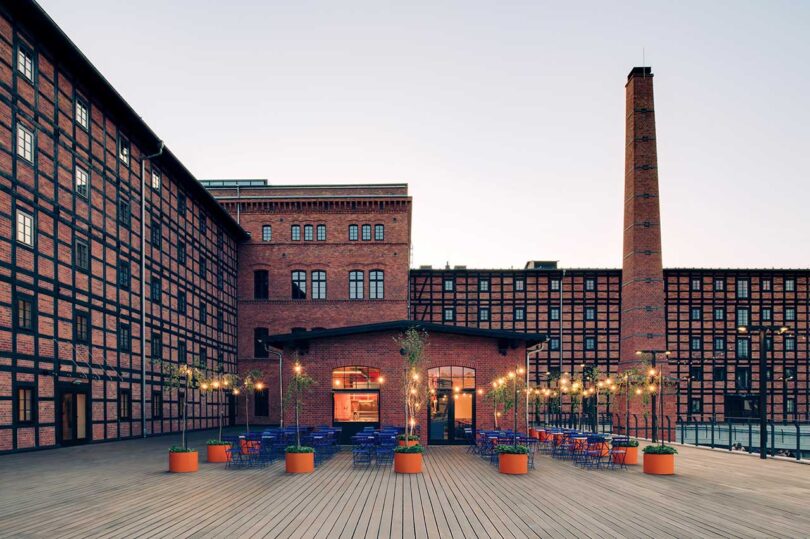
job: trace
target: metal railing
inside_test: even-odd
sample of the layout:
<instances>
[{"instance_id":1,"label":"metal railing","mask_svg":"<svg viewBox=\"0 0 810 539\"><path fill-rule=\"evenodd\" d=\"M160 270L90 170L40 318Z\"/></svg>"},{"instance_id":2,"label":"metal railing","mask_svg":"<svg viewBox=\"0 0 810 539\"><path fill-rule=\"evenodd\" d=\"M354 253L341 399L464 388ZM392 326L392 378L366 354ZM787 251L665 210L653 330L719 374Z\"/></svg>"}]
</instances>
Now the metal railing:
<instances>
[{"instance_id":1,"label":"metal railing","mask_svg":"<svg viewBox=\"0 0 810 539\"><path fill-rule=\"evenodd\" d=\"M612 414L600 413L597 418L594 414L584 413L563 413L552 413L542 414L536 424L548 427L567 428L592 431L592 432L609 433L613 432L613 418Z\"/></svg>"}]
</instances>

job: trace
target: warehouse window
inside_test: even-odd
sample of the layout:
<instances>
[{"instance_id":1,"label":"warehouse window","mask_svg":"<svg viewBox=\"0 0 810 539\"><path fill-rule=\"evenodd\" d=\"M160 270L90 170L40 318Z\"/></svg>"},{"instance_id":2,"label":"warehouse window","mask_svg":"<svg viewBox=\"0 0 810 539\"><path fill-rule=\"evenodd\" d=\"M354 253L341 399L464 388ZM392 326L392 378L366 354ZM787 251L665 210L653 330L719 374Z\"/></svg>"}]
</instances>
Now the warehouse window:
<instances>
[{"instance_id":1,"label":"warehouse window","mask_svg":"<svg viewBox=\"0 0 810 539\"><path fill-rule=\"evenodd\" d=\"M76 165L74 174L75 178L75 190L78 195L84 198L88 198L89 192L89 177L87 171Z\"/></svg>"},{"instance_id":2,"label":"warehouse window","mask_svg":"<svg viewBox=\"0 0 810 539\"><path fill-rule=\"evenodd\" d=\"M76 239L74 243L74 263L77 269L85 271L88 271L90 266L90 259L89 246L87 240Z\"/></svg>"},{"instance_id":3,"label":"warehouse window","mask_svg":"<svg viewBox=\"0 0 810 539\"><path fill-rule=\"evenodd\" d=\"M292 299L307 299L307 276L306 271L301 271L297 270L292 272L291 276L292 280L292 294L291 292Z\"/></svg>"},{"instance_id":4,"label":"warehouse window","mask_svg":"<svg viewBox=\"0 0 810 539\"><path fill-rule=\"evenodd\" d=\"M316 228L316 237L317 241L326 241L326 225L322 224L318 224Z\"/></svg>"},{"instance_id":5,"label":"warehouse window","mask_svg":"<svg viewBox=\"0 0 810 539\"><path fill-rule=\"evenodd\" d=\"M369 281L370 285L369 294L370 299L384 299L384 274L383 270L371 270L369 273Z\"/></svg>"},{"instance_id":6,"label":"warehouse window","mask_svg":"<svg viewBox=\"0 0 810 539\"><path fill-rule=\"evenodd\" d=\"M16 222L17 226L16 235L17 241L22 244L32 247L34 246L34 219L32 215L19 209L17 211L17 218Z\"/></svg>"},{"instance_id":7,"label":"warehouse window","mask_svg":"<svg viewBox=\"0 0 810 539\"><path fill-rule=\"evenodd\" d=\"M364 295L364 272L359 270L355 270L349 272L349 299L363 299Z\"/></svg>"},{"instance_id":8,"label":"warehouse window","mask_svg":"<svg viewBox=\"0 0 810 539\"><path fill-rule=\"evenodd\" d=\"M382 224L376 224L374 227L374 237L375 241L383 241L384 239L384 225Z\"/></svg>"},{"instance_id":9,"label":"warehouse window","mask_svg":"<svg viewBox=\"0 0 810 539\"><path fill-rule=\"evenodd\" d=\"M34 307L34 301L32 297L28 296L18 295L15 302L16 309L15 318L15 328L22 331L33 331L35 326Z\"/></svg>"},{"instance_id":10,"label":"warehouse window","mask_svg":"<svg viewBox=\"0 0 810 539\"><path fill-rule=\"evenodd\" d=\"M326 299L326 272L322 270L315 270L311 272L312 282L311 299Z\"/></svg>"},{"instance_id":11,"label":"warehouse window","mask_svg":"<svg viewBox=\"0 0 810 539\"><path fill-rule=\"evenodd\" d=\"M352 225L349 225L349 240L352 241L357 241L358 239L358 225L354 224L350 224Z\"/></svg>"},{"instance_id":12,"label":"warehouse window","mask_svg":"<svg viewBox=\"0 0 810 539\"><path fill-rule=\"evenodd\" d=\"M125 165L129 165L130 159L130 144L128 139L121 135L119 135L118 144L118 154L120 161L124 163Z\"/></svg>"},{"instance_id":13,"label":"warehouse window","mask_svg":"<svg viewBox=\"0 0 810 539\"><path fill-rule=\"evenodd\" d=\"M267 224L262 226L262 241L266 242L270 242L272 239L272 229L271 225Z\"/></svg>"},{"instance_id":14,"label":"warehouse window","mask_svg":"<svg viewBox=\"0 0 810 539\"><path fill-rule=\"evenodd\" d=\"M16 425L24 425L34 423L34 387L26 385L17 387L16 396L16 412L14 417Z\"/></svg>"},{"instance_id":15,"label":"warehouse window","mask_svg":"<svg viewBox=\"0 0 810 539\"><path fill-rule=\"evenodd\" d=\"M314 229L313 225L309 224L308 224L304 226L304 240L307 241L312 241L314 238Z\"/></svg>"},{"instance_id":16,"label":"warehouse window","mask_svg":"<svg viewBox=\"0 0 810 539\"><path fill-rule=\"evenodd\" d=\"M34 54L30 49L22 44L19 44L17 48L17 71L30 81L33 82L35 69L34 66Z\"/></svg>"},{"instance_id":17,"label":"warehouse window","mask_svg":"<svg viewBox=\"0 0 810 539\"><path fill-rule=\"evenodd\" d=\"M77 96L75 100L75 121L82 129L87 130L89 129L89 108L88 104L84 100Z\"/></svg>"},{"instance_id":18,"label":"warehouse window","mask_svg":"<svg viewBox=\"0 0 810 539\"><path fill-rule=\"evenodd\" d=\"M256 270L254 273L254 299L263 300L269 299L269 274L267 270Z\"/></svg>"},{"instance_id":19,"label":"warehouse window","mask_svg":"<svg viewBox=\"0 0 810 539\"><path fill-rule=\"evenodd\" d=\"M516 307L514 311L514 320L517 321L521 321L525 320L525 308L523 307Z\"/></svg>"},{"instance_id":20,"label":"warehouse window","mask_svg":"<svg viewBox=\"0 0 810 539\"><path fill-rule=\"evenodd\" d=\"M295 225L291 225L291 241L300 241L301 237L301 229L300 225L296 224Z\"/></svg>"},{"instance_id":21,"label":"warehouse window","mask_svg":"<svg viewBox=\"0 0 810 539\"><path fill-rule=\"evenodd\" d=\"M490 317L490 309L485 307L483 307L479 309L479 321L489 321Z\"/></svg>"},{"instance_id":22,"label":"warehouse window","mask_svg":"<svg viewBox=\"0 0 810 539\"><path fill-rule=\"evenodd\" d=\"M32 131L21 125L17 125L17 155L21 157L32 164L34 160L34 136Z\"/></svg>"},{"instance_id":23,"label":"warehouse window","mask_svg":"<svg viewBox=\"0 0 810 539\"><path fill-rule=\"evenodd\" d=\"M362 237L361 235L362 241L370 241L371 239L371 225L369 224L365 224L361 226Z\"/></svg>"},{"instance_id":24,"label":"warehouse window","mask_svg":"<svg viewBox=\"0 0 810 539\"><path fill-rule=\"evenodd\" d=\"M454 321L455 319L455 309L452 307L445 307L443 310L443 321L447 322L450 321Z\"/></svg>"}]
</instances>

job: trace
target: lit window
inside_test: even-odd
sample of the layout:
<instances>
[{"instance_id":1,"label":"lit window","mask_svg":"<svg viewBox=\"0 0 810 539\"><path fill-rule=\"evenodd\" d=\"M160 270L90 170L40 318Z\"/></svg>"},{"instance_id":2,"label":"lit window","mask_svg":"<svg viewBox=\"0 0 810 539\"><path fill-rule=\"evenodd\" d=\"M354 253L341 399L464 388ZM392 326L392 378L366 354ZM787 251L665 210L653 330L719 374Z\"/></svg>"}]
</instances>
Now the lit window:
<instances>
[{"instance_id":1,"label":"lit window","mask_svg":"<svg viewBox=\"0 0 810 539\"><path fill-rule=\"evenodd\" d=\"M19 243L33 247L34 243L34 220L32 215L21 210L17 210L17 217L16 224L17 222L16 238Z\"/></svg>"},{"instance_id":2,"label":"lit window","mask_svg":"<svg viewBox=\"0 0 810 539\"><path fill-rule=\"evenodd\" d=\"M17 330L33 331L34 327L34 305L33 298L19 296L16 301L15 325Z\"/></svg>"},{"instance_id":3,"label":"lit window","mask_svg":"<svg viewBox=\"0 0 810 539\"><path fill-rule=\"evenodd\" d=\"M376 224L374 227L374 237L375 241L383 241L384 239L384 225L382 224Z\"/></svg>"},{"instance_id":4,"label":"lit window","mask_svg":"<svg viewBox=\"0 0 810 539\"><path fill-rule=\"evenodd\" d=\"M77 166L75 168L75 190L78 195L84 198L87 198L89 193L89 177L87 171Z\"/></svg>"},{"instance_id":5,"label":"lit window","mask_svg":"<svg viewBox=\"0 0 810 539\"><path fill-rule=\"evenodd\" d=\"M333 422L338 423L360 422L363 423L379 423L380 419L379 414L379 393L359 393L339 391L333 392Z\"/></svg>"},{"instance_id":6,"label":"lit window","mask_svg":"<svg viewBox=\"0 0 810 539\"><path fill-rule=\"evenodd\" d=\"M362 241L370 241L371 239L371 225L367 224L363 224L361 228L362 236L361 235Z\"/></svg>"},{"instance_id":7,"label":"lit window","mask_svg":"<svg viewBox=\"0 0 810 539\"><path fill-rule=\"evenodd\" d=\"M479 321L489 321L490 317L490 312L489 308L488 308L483 307L479 309Z\"/></svg>"},{"instance_id":8,"label":"lit window","mask_svg":"<svg viewBox=\"0 0 810 539\"><path fill-rule=\"evenodd\" d=\"M16 392L17 402L17 406L15 418L17 424L29 424L34 422L34 391L32 387L18 387Z\"/></svg>"},{"instance_id":9,"label":"lit window","mask_svg":"<svg viewBox=\"0 0 810 539\"><path fill-rule=\"evenodd\" d=\"M307 299L307 275L305 271L297 271L292 271L292 299Z\"/></svg>"},{"instance_id":10,"label":"lit window","mask_svg":"<svg viewBox=\"0 0 810 539\"><path fill-rule=\"evenodd\" d=\"M455 309L452 307L445 307L443 310L443 320L446 321L454 321L455 317Z\"/></svg>"},{"instance_id":11,"label":"lit window","mask_svg":"<svg viewBox=\"0 0 810 539\"><path fill-rule=\"evenodd\" d=\"M85 271L89 270L90 263L89 262L90 255L88 242L77 238L74 243L74 263L77 268Z\"/></svg>"},{"instance_id":12,"label":"lit window","mask_svg":"<svg viewBox=\"0 0 810 539\"><path fill-rule=\"evenodd\" d=\"M271 225L263 225L262 228L262 241L266 242L270 242L272 239L272 229Z\"/></svg>"},{"instance_id":13,"label":"lit window","mask_svg":"<svg viewBox=\"0 0 810 539\"><path fill-rule=\"evenodd\" d=\"M349 225L349 240L352 241L357 241L358 239L358 225L354 224L350 224L352 225Z\"/></svg>"},{"instance_id":14,"label":"lit window","mask_svg":"<svg viewBox=\"0 0 810 539\"><path fill-rule=\"evenodd\" d=\"M89 129L89 108L86 102L77 97L75 101L75 120L78 125L85 130Z\"/></svg>"},{"instance_id":15,"label":"lit window","mask_svg":"<svg viewBox=\"0 0 810 539\"><path fill-rule=\"evenodd\" d=\"M488 279L483 278L479 280L478 285L479 291L484 292L488 292L490 289L490 283L489 279Z\"/></svg>"},{"instance_id":16,"label":"lit window","mask_svg":"<svg viewBox=\"0 0 810 539\"><path fill-rule=\"evenodd\" d=\"M384 299L384 274L383 270L371 270L369 273L369 299Z\"/></svg>"},{"instance_id":17,"label":"lit window","mask_svg":"<svg viewBox=\"0 0 810 539\"><path fill-rule=\"evenodd\" d=\"M314 229L313 225L304 225L304 240L307 241L312 241L314 238Z\"/></svg>"},{"instance_id":18,"label":"lit window","mask_svg":"<svg viewBox=\"0 0 810 539\"><path fill-rule=\"evenodd\" d=\"M525 308L523 307L516 307L514 310L514 320L517 321L521 321L525 320Z\"/></svg>"},{"instance_id":19,"label":"lit window","mask_svg":"<svg viewBox=\"0 0 810 539\"><path fill-rule=\"evenodd\" d=\"M350 271L349 276L349 299L363 299L364 293L364 271L354 270L356 271Z\"/></svg>"},{"instance_id":20,"label":"lit window","mask_svg":"<svg viewBox=\"0 0 810 539\"><path fill-rule=\"evenodd\" d=\"M324 224L319 224L316 228L316 237L317 241L326 241L326 225Z\"/></svg>"},{"instance_id":21,"label":"lit window","mask_svg":"<svg viewBox=\"0 0 810 539\"><path fill-rule=\"evenodd\" d=\"M33 163L34 157L34 136L32 131L21 125L17 125L17 155L29 162Z\"/></svg>"},{"instance_id":22,"label":"lit window","mask_svg":"<svg viewBox=\"0 0 810 539\"><path fill-rule=\"evenodd\" d=\"M122 136L119 136L118 145L118 154L120 161L124 163L125 165L129 165L130 155L130 145L129 140Z\"/></svg>"},{"instance_id":23,"label":"lit window","mask_svg":"<svg viewBox=\"0 0 810 539\"><path fill-rule=\"evenodd\" d=\"M34 57L32 52L20 44L17 49L17 71L30 81L33 82L34 78Z\"/></svg>"},{"instance_id":24,"label":"lit window","mask_svg":"<svg viewBox=\"0 0 810 539\"><path fill-rule=\"evenodd\" d=\"M297 225L291 225L291 241L300 241L301 237L301 229L300 225L295 224Z\"/></svg>"},{"instance_id":25,"label":"lit window","mask_svg":"<svg viewBox=\"0 0 810 539\"><path fill-rule=\"evenodd\" d=\"M159 170L155 168L152 168L151 181L151 187L158 192L161 188L161 175Z\"/></svg>"},{"instance_id":26,"label":"lit window","mask_svg":"<svg viewBox=\"0 0 810 539\"><path fill-rule=\"evenodd\" d=\"M372 368L363 366L355 366L342 366L337 368L332 371L332 386L334 390L369 389L378 389L383 381L380 370L376 368Z\"/></svg>"},{"instance_id":27,"label":"lit window","mask_svg":"<svg viewBox=\"0 0 810 539\"><path fill-rule=\"evenodd\" d=\"M312 271L312 284L311 299L326 299L326 272L321 270Z\"/></svg>"}]
</instances>

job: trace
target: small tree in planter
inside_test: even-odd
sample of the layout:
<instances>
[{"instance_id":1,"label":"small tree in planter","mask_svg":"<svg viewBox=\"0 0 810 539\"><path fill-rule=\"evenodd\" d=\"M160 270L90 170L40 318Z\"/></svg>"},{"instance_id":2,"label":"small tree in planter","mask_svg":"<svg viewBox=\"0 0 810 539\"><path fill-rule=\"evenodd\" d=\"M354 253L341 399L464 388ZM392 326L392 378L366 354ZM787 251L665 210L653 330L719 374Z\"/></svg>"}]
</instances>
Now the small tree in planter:
<instances>
[{"instance_id":1,"label":"small tree in planter","mask_svg":"<svg viewBox=\"0 0 810 539\"><path fill-rule=\"evenodd\" d=\"M403 386L405 401L405 445L395 448L394 463L395 472L402 473L421 473L423 447L419 444L410 445L410 441L417 441L416 430L417 423L416 419L424 402L425 394L424 388L421 382L421 368L424 361L424 355L428 339L428 333L411 328L394 340L400 347L400 354L404 357L405 367Z\"/></svg>"},{"instance_id":2,"label":"small tree in planter","mask_svg":"<svg viewBox=\"0 0 810 539\"><path fill-rule=\"evenodd\" d=\"M493 380L492 386L485 396L485 398L491 402L493 407L494 425L495 429L498 430L500 421L499 420L502 414L501 408L505 414L511 408L511 400L509 396L510 391L504 378Z\"/></svg>"},{"instance_id":3,"label":"small tree in planter","mask_svg":"<svg viewBox=\"0 0 810 539\"><path fill-rule=\"evenodd\" d=\"M256 369L252 369L233 379L239 382L232 393L236 395L244 391L245 395L245 409L246 435L250 435L249 420L249 409L250 395L256 391L261 391L264 387L262 380L264 375L263 371Z\"/></svg>"},{"instance_id":4,"label":"small tree in planter","mask_svg":"<svg viewBox=\"0 0 810 539\"><path fill-rule=\"evenodd\" d=\"M660 441L660 445L649 445L644 448L643 471L648 474L659 475L673 475L675 472L675 457L677 450L673 447L665 444L664 436L659 436ZM665 386L674 385L675 381L664 376L662 369L660 368L651 367L647 373L650 383L648 388L649 392L653 394L658 393L658 401L660 413L660 418L664 418L664 396Z\"/></svg>"},{"instance_id":5,"label":"small tree in planter","mask_svg":"<svg viewBox=\"0 0 810 539\"><path fill-rule=\"evenodd\" d=\"M164 384L178 391L184 389L183 398L180 404L182 412L182 419L180 423L181 435L181 445L169 448L169 472L194 472L198 470L198 452L188 448L186 435L188 411L188 400L190 391L200 387L205 377L204 367L197 362L177 364L167 361L152 359L153 370L157 365L164 377Z\"/></svg>"},{"instance_id":6,"label":"small tree in planter","mask_svg":"<svg viewBox=\"0 0 810 539\"><path fill-rule=\"evenodd\" d=\"M207 461L210 462L220 463L227 462L227 456L226 449L231 443L222 441L222 437L224 406L226 391L238 385L238 377L233 374L219 374L211 377L205 380L201 383L201 390L210 391L217 396L218 422L218 437L207 441Z\"/></svg>"},{"instance_id":7,"label":"small tree in planter","mask_svg":"<svg viewBox=\"0 0 810 539\"><path fill-rule=\"evenodd\" d=\"M300 416L303 409L304 395L310 391L315 382L304 370L300 362L296 359L293 366L293 373L285 398L294 405L296 431L296 444L286 447L285 464L287 473L309 473L314 471L314 447L302 446L300 442Z\"/></svg>"}]
</instances>

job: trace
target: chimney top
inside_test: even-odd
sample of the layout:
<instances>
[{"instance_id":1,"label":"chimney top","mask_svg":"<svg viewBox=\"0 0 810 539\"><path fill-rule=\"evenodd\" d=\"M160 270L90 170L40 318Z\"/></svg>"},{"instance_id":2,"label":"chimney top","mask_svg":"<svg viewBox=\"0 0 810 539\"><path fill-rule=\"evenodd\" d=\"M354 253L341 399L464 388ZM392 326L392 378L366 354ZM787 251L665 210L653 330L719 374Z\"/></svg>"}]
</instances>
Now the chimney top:
<instances>
[{"instance_id":1,"label":"chimney top","mask_svg":"<svg viewBox=\"0 0 810 539\"><path fill-rule=\"evenodd\" d=\"M651 70L651 67L647 66L648 67L633 67L628 76L628 81L635 77L653 77L653 74Z\"/></svg>"}]
</instances>

